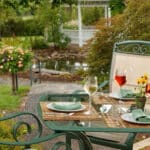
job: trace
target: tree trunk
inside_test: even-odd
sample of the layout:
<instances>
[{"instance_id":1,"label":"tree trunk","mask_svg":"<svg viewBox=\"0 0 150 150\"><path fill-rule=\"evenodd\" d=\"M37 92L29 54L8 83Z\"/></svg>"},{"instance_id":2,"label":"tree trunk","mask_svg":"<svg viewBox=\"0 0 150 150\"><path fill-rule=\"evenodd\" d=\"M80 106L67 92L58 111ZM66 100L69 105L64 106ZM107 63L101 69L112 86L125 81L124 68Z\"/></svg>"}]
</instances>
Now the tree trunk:
<instances>
[{"instance_id":1,"label":"tree trunk","mask_svg":"<svg viewBox=\"0 0 150 150\"><path fill-rule=\"evenodd\" d=\"M18 78L17 73L12 73L12 90L13 94L17 94L16 93L18 90Z\"/></svg>"}]
</instances>

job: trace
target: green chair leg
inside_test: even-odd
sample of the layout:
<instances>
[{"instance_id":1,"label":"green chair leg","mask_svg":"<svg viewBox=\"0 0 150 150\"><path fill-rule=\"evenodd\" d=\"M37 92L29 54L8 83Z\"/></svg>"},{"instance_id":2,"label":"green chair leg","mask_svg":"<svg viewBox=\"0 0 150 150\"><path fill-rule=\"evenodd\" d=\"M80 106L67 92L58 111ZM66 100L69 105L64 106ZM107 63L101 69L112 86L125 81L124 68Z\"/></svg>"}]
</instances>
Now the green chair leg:
<instances>
[{"instance_id":1,"label":"green chair leg","mask_svg":"<svg viewBox=\"0 0 150 150\"><path fill-rule=\"evenodd\" d=\"M71 145L71 141L72 137L68 134L66 136L66 143L69 145ZM67 147L66 150L68 150Z\"/></svg>"}]
</instances>

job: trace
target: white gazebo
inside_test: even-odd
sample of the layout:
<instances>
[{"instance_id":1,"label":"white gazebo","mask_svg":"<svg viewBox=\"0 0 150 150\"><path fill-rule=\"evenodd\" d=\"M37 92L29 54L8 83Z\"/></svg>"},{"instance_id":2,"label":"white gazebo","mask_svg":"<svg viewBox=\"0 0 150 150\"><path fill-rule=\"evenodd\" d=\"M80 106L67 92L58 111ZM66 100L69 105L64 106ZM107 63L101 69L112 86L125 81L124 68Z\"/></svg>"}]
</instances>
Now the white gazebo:
<instances>
[{"instance_id":1,"label":"white gazebo","mask_svg":"<svg viewBox=\"0 0 150 150\"><path fill-rule=\"evenodd\" d=\"M104 17L107 19L111 17L111 11L109 7L109 0L78 0L77 9L78 7L78 30L79 28L78 32L79 32L78 36L79 40L78 40L80 48L81 47L83 46L83 42L82 27L82 20L81 7L102 7L106 8L103 10L105 10ZM106 25L110 25L110 22L106 24Z\"/></svg>"}]
</instances>

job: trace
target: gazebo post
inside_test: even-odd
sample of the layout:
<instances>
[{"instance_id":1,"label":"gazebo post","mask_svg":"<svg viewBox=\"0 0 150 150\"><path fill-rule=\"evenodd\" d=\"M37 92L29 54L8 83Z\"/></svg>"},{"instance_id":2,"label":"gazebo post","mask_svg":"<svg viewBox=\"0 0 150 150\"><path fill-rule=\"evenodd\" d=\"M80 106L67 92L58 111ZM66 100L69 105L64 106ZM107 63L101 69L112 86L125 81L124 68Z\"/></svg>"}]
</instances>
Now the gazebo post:
<instances>
[{"instance_id":1,"label":"gazebo post","mask_svg":"<svg viewBox=\"0 0 150 150\"><path fill-rule=\"evenodd\" d=\"M82 39L83 41L82 36L82 18L81 11L80 0L78 0L78 31L79 35L78 33L79 39L78 43L79 41L79 47L82 47L83 43Z\"/></svg>"}]
</instances>

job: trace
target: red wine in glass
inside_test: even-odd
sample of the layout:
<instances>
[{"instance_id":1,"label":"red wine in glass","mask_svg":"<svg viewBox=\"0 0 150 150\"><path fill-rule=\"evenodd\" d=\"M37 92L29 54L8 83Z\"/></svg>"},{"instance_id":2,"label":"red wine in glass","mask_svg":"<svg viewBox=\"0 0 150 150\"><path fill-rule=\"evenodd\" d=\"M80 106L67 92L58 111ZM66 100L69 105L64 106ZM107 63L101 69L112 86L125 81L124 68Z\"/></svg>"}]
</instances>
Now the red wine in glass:
<instances>
[{"instance_id":1,"label":"red wine in glass","mask_svg":"<svg viewBox=\"0 0 150 150\"><path fill-rule=\"evenodd\" d=\"M146 87L145 92L146 94L150 94L150 83L149 83L145 85L147 86Z\"/></svg>"},{"instance_id":2,"label":"red wine in glass","mask_svg":"<svg viewBox=\"0 0 150 150\"><path fill-rule=\"evenodd\" d=\"M123 86L126 82L126 76L124 75L120 75L116 74L115 77L115 79L119 85L119 86Z\"/></svg>"}]
</instances>

